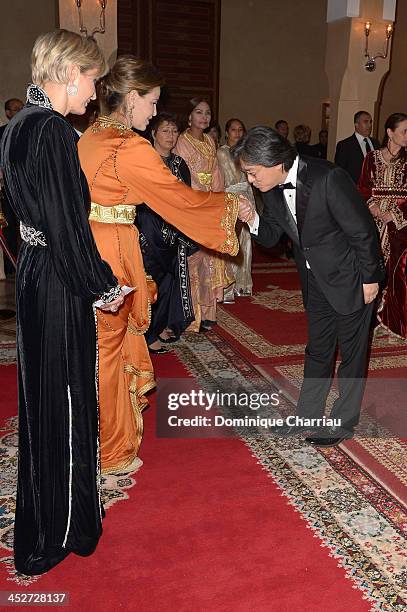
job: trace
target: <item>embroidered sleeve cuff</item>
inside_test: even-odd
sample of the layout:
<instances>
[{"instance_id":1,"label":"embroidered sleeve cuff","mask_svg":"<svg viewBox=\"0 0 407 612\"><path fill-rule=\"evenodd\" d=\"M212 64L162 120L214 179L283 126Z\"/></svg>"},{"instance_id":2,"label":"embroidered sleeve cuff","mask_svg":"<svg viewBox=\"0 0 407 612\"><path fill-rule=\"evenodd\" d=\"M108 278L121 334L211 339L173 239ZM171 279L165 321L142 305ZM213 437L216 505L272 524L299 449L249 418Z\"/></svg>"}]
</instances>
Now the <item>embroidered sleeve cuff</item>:
<instances>
[{"instance_id":1,"label":"embroidered sleeve cuff","mask_svg":"<svg viewBox=\"0 0 407 612\"><path fill-rule=\"evenodd\" d=\"M100 297L100 301L104 304L108 304L112 302L118 298L121 294L121 289L120 285L115 286L117 287L113 287L108 291L103 293Z\"/></svg>"},{"instance_id":2,"label":"embroidered sleeve cuff","mask_svg":"<svg viewBox=\"0 0 407 612\"><path fill-rule=\"evenodd\" d=\"M224 214L221 221L221 226L225 229L226 239L219 249L220 252L235 255L239 252L239 242L236 234L235 227L238 215L239 205L239 199L238 195L231 193L225 193L225 207Z\"/></svg>"},{"instance_id":3,"label":"embroidered sleeve cuff","mask_svg":"<svg viewBox=\"0 0 407 612\"><path fill-rule=\"evenodd\" d=\"M391 212L396 228L399 230L403 228L407 225L407 218L406 220L403 213L398 206L393 206Z\"/></svg>"}]
</instances>

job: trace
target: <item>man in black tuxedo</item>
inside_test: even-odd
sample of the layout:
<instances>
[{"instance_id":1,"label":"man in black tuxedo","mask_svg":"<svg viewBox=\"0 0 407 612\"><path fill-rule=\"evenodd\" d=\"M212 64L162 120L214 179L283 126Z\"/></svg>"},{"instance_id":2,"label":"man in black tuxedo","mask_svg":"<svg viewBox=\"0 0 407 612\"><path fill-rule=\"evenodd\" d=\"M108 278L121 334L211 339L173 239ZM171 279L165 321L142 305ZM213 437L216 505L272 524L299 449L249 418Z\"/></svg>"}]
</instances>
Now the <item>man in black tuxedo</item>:
<instances>
[{"instance_id":1,"label":"man in black tuxedo","mask_svg":"<svg viewBox=\"0 0 407 612\"><path fill-rule=\"evenodd\" d=\"M370 137L372 129L372 117L367 111L358 111L354 116L354 121L355 131L353 135L337 143L335 157L335 163L349 173L356 185L359 180L365 156L369 152L374 149L378 149L380 145L376 139Z\"/></svg>"},{"instance_id":2,"label":"man in black tuxedo","mask_svg":"<svg viewBox=\"0 0 407 612\"><path fill-rule=\"evenodd\" d=\"M308 340L305 352L304 378L296 414L303 419L320 419L324 414L335 362L336 347L338 343L342 360L338 370L339 396L331 411L331 419L341 419L340 426L318 431L306 441L319 446L332 446L353 435L353 431L359 419L361 401L363 396L370 322L379 282L383 279L384 273L374 221L360 194L346 172L328 161L298 156L291 143L269 127L258 127L250 129L231 151L247 175L249 181L263 193L264 209L261 217L249 207L238 216L247 222L255 240L265 247L274 246L284 231L293 241L294 255L300 277L308 324ZM283 434L296 433L297 429L285 426L279 430Z\"/></svg>"}]
</instances>

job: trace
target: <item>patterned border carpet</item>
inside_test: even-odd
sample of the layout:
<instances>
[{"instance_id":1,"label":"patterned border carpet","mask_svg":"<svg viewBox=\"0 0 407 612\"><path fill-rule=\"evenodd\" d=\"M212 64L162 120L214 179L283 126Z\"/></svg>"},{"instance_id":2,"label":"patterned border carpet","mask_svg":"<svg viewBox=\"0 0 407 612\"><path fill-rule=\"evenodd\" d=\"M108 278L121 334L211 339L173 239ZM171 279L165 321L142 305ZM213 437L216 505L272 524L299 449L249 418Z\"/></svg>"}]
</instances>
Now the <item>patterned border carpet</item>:
<instances>
[{"instance_id":1,"label":"patterned border carpet","mask_svg":"<svg viewBox=\"0 0 407 612\"><path fill-rule=\"evenodd\" d=\"M322 449L312 448L299 438L282 439L260 432L239 433L260 464L276 482L290 502L302 515L321 542L346 570L347 574L372 602L372 609L401 611L405 609L407 602L407 550L405 540L407 525L405 508L401 502L385 490L374 476L370 474L341 447ZM251 362L226 343L221 335L213 331L203 336L187 336L177 349L178 356L204 389L213 389L219 386L219 381L234 381L241 389L254 388L260 392L270 392L270 380L263 376ZM292 407L287 401L286 411L291 413Z\"/></svg>"},{"instance_id":2,"label":"patterned border carpet","mask_svg":"<svg viewBox=\"0 0 407 612\"><path fill-rule=\"evenodd\" d=\"M15 504L15 489L17 478L17 417L12 417L6 421L0 429L0 545L3 550L8 551L8 555L0 558L0 562L6 565L10 580L20 585L28 585L37 581L41 577L29 577L16 572L14 568L13 558L10 554L13 547L13 528ZM105 511L118 501L129 499L126 490L135 485L134 473L142 466L142 462L139 458L134 467L134 471L130 474L121 474L102 476L101 482L102 486L102 498Z\"/></svg>"},{"instance_id":3,"label":"patterned border carpet","mask_svg":"<svg viewBox=\"0 0 407 612\"><path fill-rule=\"evenodd\" d=\"M275 482L292 505L301 515L329 555L334 558L370 603L372 610L405 611L407 602L407 567L405 489L407 480L405 441L386 436L346 442L338 447L324 450L310 447L300 438L281 439L253 429L237 432L259 464ZM266 262L255 263L255 294L252 299L242 298L233 306L220 308L217 330L200 336L187 334L175 349L180 360L202 388L212 390L222 384L226 386L232 382L241 388L269 392L278 389L278 378L288 380L293 388L278 409L290 414L301 379L301 364L305 337L304 320L295 272L291 262ZM21 584L30 584L31 579L15 575L10 554L16 473L16 418L7 421L1 430L0 449L1 488L0 509L0 543L8 554L0 560L7 565L11 580ZM372 369L397 368L407 376L407 343L379 333L372 348ZM104 501L107 507L128 497L126 490L135 484L134 478L120 475L104 482ZM15 363L15 343L2 336L0 344L0 364ZM267 321L271 315L275 324L271 328Z\"/></svg>"}]
</instances>

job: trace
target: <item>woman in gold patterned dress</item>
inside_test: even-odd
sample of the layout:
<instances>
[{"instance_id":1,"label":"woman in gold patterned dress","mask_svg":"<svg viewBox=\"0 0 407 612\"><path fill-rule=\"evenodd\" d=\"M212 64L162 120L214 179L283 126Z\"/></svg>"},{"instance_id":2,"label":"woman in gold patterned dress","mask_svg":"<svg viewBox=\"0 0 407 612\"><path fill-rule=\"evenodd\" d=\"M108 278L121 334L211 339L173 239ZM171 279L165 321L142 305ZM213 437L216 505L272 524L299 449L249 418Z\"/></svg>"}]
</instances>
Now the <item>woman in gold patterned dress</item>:
<instances>
[{"instance_id":1,"label":"woman in gold patterned dress","mask_svg":"<svg viewBox=\"0 0 407 612\"><path fill-rule=\"evenodd\" d=\"M378 227L387 274L387 282L378 311L378 319L383 327L400 337L407 338L407 281L406 274L407 252L407 113L394 113L387 120L385 126L385 135L382 148L368 153L365 159L359 183L359 189L365 198Z\"/></svg>"},{"instance_id":2,"label":"woman in gold patterned dress","mask_svg":"<svg viewBox=\"0 0 407 612\"><path fill-rule=\"evenodd\" d=\"M217 152L218 161L224 176L225 189L229 192L244 194L252 203L255 207L253 192L251 186L248 182L246 176L234 162L230 154L230 148L234 146L246 132L245 126L241 120L235 118L231 118L226 122L225 129L226 144L220 147ZM252 294L252 276L251 272L252 254L252 244L251 235L247 225L239 222L237 227L237 231L239 239L240 249L236 258L233 258L232 267L233 273L235 277L235 286L234 290L236 295L245 296Z\"/></svg>"},{"instance_id":3,"label":"woman in gold patterned dress","mask_svg":"<svg viewBox=\"0 0 407 612\"><path fill-rule=\"evenodd\" d=\"M215 143L213 139L203 131L208 128L211 118L211 110L207 100L200 98L195 98L190 101L191 109L188 121L190 127L179 136L174 152L183 158L187 164L191 173L191 188L201 191L214 192L224 191L224 179L217 160ZM202 249L189 258L191 290L195 314L195 322L190 326L189 331L199 331L201 322L202 329L210 329L216 322L216 311L217 303L224 300L224 289L233 286L234 279L230 264L225 257L206 249Z\"/></svg>"},{"instance_id":4,"label":"woman in gold patterned dress","mask_svg":"<svg viewBox=\"0 0 407 612\"><path fill-rule=\"evenodd\" d=\"M79 155L90 189L92 201L90 219L91 228L102 257L109 263L121 285L135 289L126 296L123 306L115 314L98 312L99 382L101 452L102 469L104 473L131 471L140 444L143 426L141 413L147 402L145 393L155 386L152 367L144 335L149 325L151 297L141 255L138 231L134 224L137 205L144 202L165 220L193 239L209 248L232 254L237 254L238 242L234 230L239 204L237 196L223 193L204 193L194 190L177 180L148 141L133 131L133 127L143 132L152 117L156 115L156 106L160 93L161 77L154 67L131 56L121 56L100 85L104 113L84 134L79 141Z\"/></svg>"}]
</instances>

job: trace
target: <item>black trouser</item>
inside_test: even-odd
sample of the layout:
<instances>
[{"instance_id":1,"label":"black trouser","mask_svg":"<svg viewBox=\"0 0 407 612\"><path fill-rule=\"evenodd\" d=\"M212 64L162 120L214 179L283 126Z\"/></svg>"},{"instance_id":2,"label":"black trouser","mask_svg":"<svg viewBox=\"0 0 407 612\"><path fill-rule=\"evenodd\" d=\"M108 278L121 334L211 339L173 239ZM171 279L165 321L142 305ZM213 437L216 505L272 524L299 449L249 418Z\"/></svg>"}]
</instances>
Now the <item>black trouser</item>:
<instances>
[{"instance_id":1,"label":"black trouser","mask_svg":"<svg viewBox=\"0 0 407 612\"><path fill-rule=\"evenodd\" d=\"M339 396L332 406L330 418L341 419L341 427L351 432L359 420L360 410L365 384L367 354L370 323L373 310L373 303L364 306L361 310L347 315L338 314L328 302L322 293L313 274L308 270L308 292L306 310L308 326L308 342L305 350L304 379L297 407L298 416L309 418L319 418L324 415L326 403L332 380L337 344L341 355L341 361L338 371L338 386Z\"/></svg>"}]
</instances>

